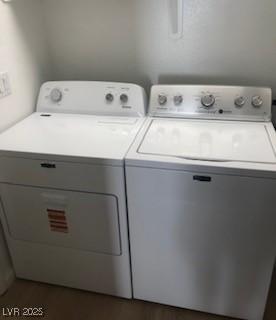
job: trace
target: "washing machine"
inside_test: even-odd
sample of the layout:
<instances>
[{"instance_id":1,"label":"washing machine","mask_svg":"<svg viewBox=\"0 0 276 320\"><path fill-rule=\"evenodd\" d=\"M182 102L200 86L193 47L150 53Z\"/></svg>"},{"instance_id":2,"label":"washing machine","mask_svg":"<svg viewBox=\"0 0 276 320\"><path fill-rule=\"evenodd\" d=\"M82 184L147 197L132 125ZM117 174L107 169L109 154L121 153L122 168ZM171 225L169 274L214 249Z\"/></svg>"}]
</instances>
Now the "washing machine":
<instances>
[{"instance_id":1,"label":"washing machine","mask_svg":"<svg viewBox=\"0 0 276 320\"><path fill-rule=\"evenodd\" d=\"M276 225L275 209L276 205L276 136L271 121L271 90L267 88L224 86L215 86L157 85L152 88L150 103L150 115L126 157L126 169L134 298L221 315L252 320L261 320L263 316L275 261Z\"/></svg>"},{"instance_id":2,"label":"washing machine","mask_svg":"<svg viewBox=\"0 0 276 320\"><path fill-rule=\"evenodd\" d=\"M142 88L133 84L101 82L67 82L46 82L40 89L36 112L0 135L0 192L3 211L1 218L15 271L17 277L93 291L128 298L132 296L126 203L124 159L127 152L144 122L145 110L145 94Z\"/></svg>"}]
</instances>

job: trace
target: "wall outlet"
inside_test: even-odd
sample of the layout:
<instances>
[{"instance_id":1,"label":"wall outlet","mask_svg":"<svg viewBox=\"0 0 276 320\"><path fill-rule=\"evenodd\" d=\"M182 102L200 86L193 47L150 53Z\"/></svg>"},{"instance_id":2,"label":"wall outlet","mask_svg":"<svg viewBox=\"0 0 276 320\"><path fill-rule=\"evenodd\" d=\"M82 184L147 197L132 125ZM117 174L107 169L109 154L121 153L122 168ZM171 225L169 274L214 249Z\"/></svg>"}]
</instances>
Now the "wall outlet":
<instances>
[{"instance_id":1,"label":"wall outlet","mask_svg":"<svg viewBox=\"0 0 276 320\"><path fill-rule=\"evenodd\" d=\"M4 72L6 73L0 73L0 98L6 97L7 96L11 94L11 89L9 77L8 73Z\"/></svg>"}]
</instances>

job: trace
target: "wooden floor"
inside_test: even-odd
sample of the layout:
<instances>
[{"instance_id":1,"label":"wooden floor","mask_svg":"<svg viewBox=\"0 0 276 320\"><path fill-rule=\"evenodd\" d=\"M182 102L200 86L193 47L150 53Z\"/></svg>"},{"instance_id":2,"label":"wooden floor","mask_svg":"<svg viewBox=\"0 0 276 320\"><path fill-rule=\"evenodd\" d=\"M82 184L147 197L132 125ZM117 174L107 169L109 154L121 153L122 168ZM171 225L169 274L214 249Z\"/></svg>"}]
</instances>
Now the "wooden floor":
<instances>
[{"instance_id":1,"label":"wooden floor","mask_svg":"<svg viewBox=\"0 0 276 320\"><path fill-rule=\"evenodd\" d=\"M5 307L37 307L42 306L45 310L45 315L44 319L63 320L61 319L72 320L154 320L215 320L232 319L186 310L157 304L134 300L127 300L61 287L21 280L17 280L6 294L0 298L0 318L4 318L2 308ZM270 293L264 320L276 320L276 277L274 277ZM23 317L17 317L14 319L23 319Z\"/></svg>"}]
</instances>

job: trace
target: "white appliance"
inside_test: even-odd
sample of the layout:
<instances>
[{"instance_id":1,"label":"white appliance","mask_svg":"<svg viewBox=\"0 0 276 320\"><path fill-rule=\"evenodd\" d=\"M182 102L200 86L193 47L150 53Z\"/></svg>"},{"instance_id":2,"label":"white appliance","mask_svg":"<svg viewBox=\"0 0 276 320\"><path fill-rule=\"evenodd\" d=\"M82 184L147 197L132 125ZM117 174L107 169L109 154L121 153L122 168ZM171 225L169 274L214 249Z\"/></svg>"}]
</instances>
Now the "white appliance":
<instances>
[{"instance_id":1,"label":"white appliance","mask_svg":"<svg viewBox=\"0 0 276 320\"><path fill-rule=\"evenodd\" d=\"M135 298L244 319L260 320L263 316L275 259L276 227L276 196L276 136L271 121L271 90L266 88L207 86L160 86L152 87L150 106L150 115L126 157L126 169L133 279L133 289Z\"/></svg>"},{"instance_id":2,"label":"white appliance","mask_svg":"<svg viewBox=\"0 0 276 320\"><path fill-rule=\"evenodd\" d=\"M40 91L36 112L10 129L0 135L0 191L4 212L1 217L17 277L67 286L129 298L132 296L131 283L125 187L124 158L135 137L144 121L145 109L145 96L143 88L132 84L97 82L48 82L43 85Z\"/></svg>"}]
</instances>

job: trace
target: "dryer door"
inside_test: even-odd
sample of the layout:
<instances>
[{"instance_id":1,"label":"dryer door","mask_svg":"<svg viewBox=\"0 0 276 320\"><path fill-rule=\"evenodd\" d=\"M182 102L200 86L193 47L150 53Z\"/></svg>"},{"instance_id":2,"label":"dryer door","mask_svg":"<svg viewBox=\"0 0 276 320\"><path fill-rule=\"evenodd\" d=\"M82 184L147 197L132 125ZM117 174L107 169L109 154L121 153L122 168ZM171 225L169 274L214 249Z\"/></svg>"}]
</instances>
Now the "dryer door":
<instances>
[{"instance_id":1,"label":"dryer door","mask_svg":"<svg viewBox=\"0 0 276 320\"><path fill-rule=\"evenodd\" d=\"M46 244L56 246L67 247L86 251L90 251L112 255L121 255L121 250L117 198L112 195L70 191L13 185L2 184L1 187L2 200L10 234L14 239L19 240Z\"/></svg>"}]
</instances>

